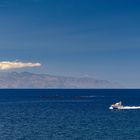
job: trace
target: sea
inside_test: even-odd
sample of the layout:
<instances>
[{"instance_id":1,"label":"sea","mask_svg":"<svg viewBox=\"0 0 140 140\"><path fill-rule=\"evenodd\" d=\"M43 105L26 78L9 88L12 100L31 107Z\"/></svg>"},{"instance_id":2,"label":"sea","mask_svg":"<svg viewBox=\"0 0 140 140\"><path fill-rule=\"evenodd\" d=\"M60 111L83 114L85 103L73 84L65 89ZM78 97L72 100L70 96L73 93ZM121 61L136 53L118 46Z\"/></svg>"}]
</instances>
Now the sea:
<instances>
[{"instance_id":1,"label":"sea","mask_svg":"<svg viewBox=\"0 0 140 140\"><path fill-rule=\"evenodd\" d=\"M140 89L1 89L0 92L0 140L140 140L140 109L126 110L109 110L110 105L119 101L122 101L123 104L129 106L140 106Z\"/></svg>"}]
</instances>

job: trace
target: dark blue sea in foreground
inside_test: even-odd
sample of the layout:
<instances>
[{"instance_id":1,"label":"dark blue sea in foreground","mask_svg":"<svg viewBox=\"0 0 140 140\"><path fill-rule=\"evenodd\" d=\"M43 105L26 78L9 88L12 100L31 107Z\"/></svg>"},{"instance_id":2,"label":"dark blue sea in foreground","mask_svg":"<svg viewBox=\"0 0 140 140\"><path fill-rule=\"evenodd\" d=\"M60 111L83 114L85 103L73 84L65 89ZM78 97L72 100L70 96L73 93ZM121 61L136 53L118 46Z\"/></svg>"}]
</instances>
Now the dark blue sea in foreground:
<instances>
[{"instance_id":1,"label":"dark blue sea in foreground","mask_svg":"<svg viewBox=\"0 0 140 140\"><path fill-rule=\"evenodd\" d=\"M117 102L121 100L125 105L130 105L140 106L140 90L106 90L50 90L21 90L0 90L0 140L125 140L140 140L140 110L122 110L112 111L108 109L111 104Z\"/></svg>"}]
</instances>

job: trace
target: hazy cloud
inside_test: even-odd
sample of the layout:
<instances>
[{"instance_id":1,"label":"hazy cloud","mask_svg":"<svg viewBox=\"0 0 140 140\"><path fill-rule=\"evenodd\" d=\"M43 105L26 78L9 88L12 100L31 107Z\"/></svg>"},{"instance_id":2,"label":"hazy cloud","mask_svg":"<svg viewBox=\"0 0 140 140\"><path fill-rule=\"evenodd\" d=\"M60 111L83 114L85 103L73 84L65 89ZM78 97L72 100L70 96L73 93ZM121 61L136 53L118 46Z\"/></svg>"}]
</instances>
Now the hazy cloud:
<instances>
[{"instance_id":1,"label":"hazy cloud","mask_svg":"<svg viewBox=\"0 0 140 140\"><path fill-rule=\"evenodd\" d=\"M4 70L15 69L21 68L34 67L38 67L42 65L39 63L32 63L30 62L26 63L18 61L0 61L0 70Z\"/></svg>"}]
</instances>

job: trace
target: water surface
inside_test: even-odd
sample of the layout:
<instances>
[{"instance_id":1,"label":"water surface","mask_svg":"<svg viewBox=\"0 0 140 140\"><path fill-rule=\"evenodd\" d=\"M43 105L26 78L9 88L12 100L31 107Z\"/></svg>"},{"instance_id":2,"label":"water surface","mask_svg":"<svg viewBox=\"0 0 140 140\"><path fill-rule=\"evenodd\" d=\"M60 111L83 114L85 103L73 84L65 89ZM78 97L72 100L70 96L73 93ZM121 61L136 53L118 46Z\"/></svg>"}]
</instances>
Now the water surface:
<instances>
[{"instance_id":1,"label":"water surface","mask_svg":"<svg viewBox=\"0 0 140 140\"><path fill-rule=\"evenodd\" d=\"M25 90L19 89L21 90L0 90L0 139L3 140L64 140L125 140L123 139L132 140L140 140L140 110L125 110L111 111L108 109L109 105L113 103L121 100L126 105L140 105L140 90Z\"/></svg>"}]
</instances>

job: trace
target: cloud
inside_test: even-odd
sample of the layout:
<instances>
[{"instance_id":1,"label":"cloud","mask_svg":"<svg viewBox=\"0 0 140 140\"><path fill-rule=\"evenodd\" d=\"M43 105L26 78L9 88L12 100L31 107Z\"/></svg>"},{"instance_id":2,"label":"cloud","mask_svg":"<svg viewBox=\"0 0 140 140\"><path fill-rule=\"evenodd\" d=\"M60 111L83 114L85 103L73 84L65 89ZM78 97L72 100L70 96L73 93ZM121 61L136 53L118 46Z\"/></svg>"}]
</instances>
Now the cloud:
<instances>
[{"instance_id":1,"label":"cloud","mask_svg":"<svg viewBox=\"0 0 140 140\"><path fill-rule=\"evenodd\" d=\"M39 63L30 63L32 62L25 63L18 61L0 61L0 70L4 70L15 69L23 68L32 67L39 67L42 65Z\"/></svg>"}]
</instances>

